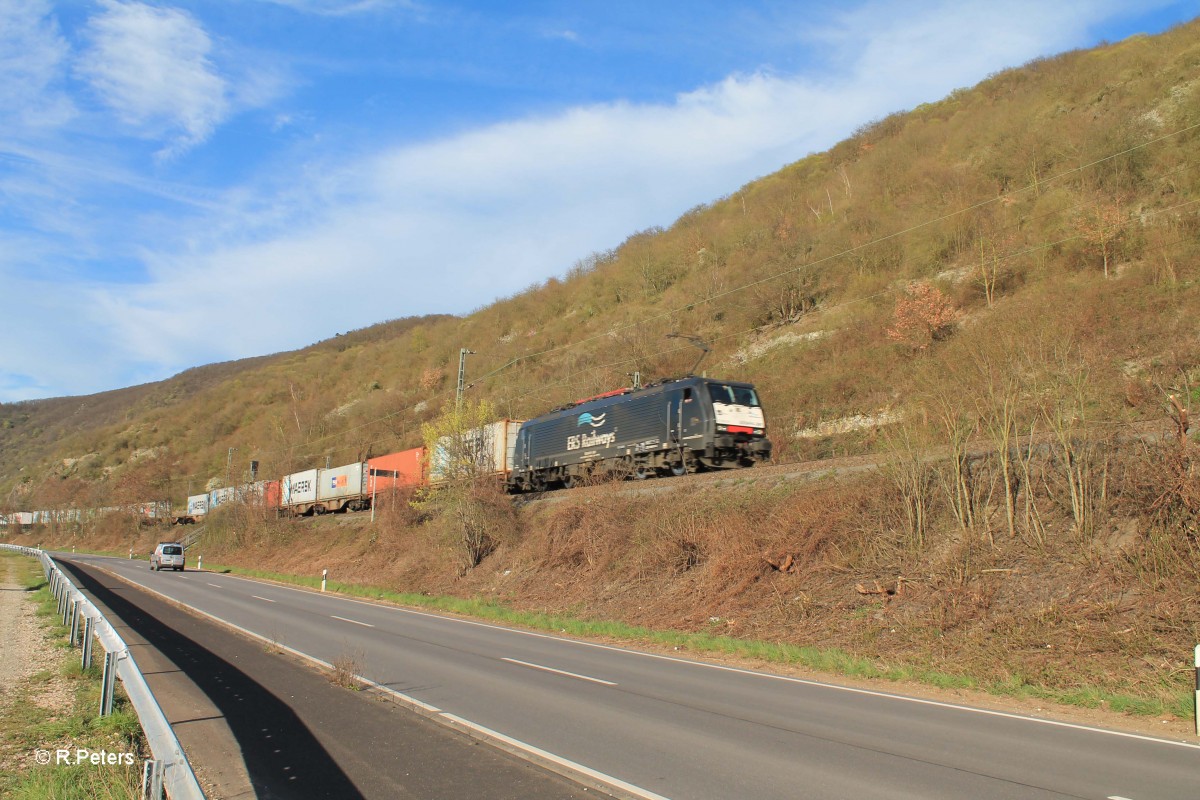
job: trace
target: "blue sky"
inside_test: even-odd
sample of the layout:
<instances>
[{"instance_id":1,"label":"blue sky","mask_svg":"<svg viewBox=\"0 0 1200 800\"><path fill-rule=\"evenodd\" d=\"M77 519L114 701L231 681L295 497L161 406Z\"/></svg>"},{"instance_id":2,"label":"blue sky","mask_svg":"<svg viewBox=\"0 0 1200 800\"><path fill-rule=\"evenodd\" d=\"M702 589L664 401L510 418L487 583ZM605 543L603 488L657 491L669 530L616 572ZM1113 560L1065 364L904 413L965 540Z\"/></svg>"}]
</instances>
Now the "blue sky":
<instances>
[{"instance_id":1,"label":"blue sky","mask_svg":"<svg viewBox=\"0 0 1200 800\"><path fill-rule=\"evenodd\" d=\"M191 366L289 349L388 319L427 313L465 313L565 271L588 254L614 247L635 231L672 222L679 214L839 141L865 122L928 101L1039 56L1167 28L1200 14L1198 2L1089 0L936 0L904 2L449 2L390 0L238 0L195 2L0 0L0 402L93 392L165 378Z\"/></svg>"}]
</instances>

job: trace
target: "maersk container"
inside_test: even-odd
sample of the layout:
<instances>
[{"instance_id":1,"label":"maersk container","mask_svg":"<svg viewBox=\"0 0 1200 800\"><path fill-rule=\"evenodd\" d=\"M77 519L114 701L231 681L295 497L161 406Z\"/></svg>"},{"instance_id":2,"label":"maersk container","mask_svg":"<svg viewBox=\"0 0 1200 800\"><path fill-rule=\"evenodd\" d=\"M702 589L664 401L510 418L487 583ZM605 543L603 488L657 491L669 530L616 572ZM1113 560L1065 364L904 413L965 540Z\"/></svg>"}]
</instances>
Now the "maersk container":
<instances>
[{"instance_id":1,"label":"maersk container","mask_svg":"<svg viewBox=\"0 0 1200 800\"><path fill-rule=\"evenodd\" d=\"M194 517L203 515L207 513L209 508L209 496L206 494L189 496L187 500L187 516Z\"/></svg>"},{"instance_id":2,"label":"maersk container","mask_svg":"<svg viewBox=\"0 0 1200 800\"><path fill-rule=\"evenodd\" d=\"M282 477L281 483L281 504L284 508L296 505L315 502L317 498L317 485L318 469L311 469Z\"/></svg>"},{"instance_id":3,"label":"maersk container","mask_svg":"<svg viewBox=\"0 0 1200 800\"><path fill-rule=\"evenodd\" d=\"M317 500L322 501L333 500L350 497L361 497L367 494L367 465L364 461L337 467L318 470L317 491Z\"/></svg>"},{"instance_id":4,"label":"maersk container","mask_svg":"<svg viewBox=\"0 0 1200 800\"><path fill-rule=\"evenodd\" d=\"M411 449L368 459L368 476L367 485L368 493L373 494L405 486L419 486L422 482L425 466L424 447Z\"/></svg>"},{"instance_id":5,"label":"maersk container","mask_svg":"<svg viewBox=\"0 0 1200 800\"><path fill-rule=\"evenodd\" d=\"M430 464L430 483L439 483L456 478L492 474L506 476L511 469L517 434L523 421L503 420L468 431L457 437L442 437L438 442Z\"/></svg>"}]
</instances>

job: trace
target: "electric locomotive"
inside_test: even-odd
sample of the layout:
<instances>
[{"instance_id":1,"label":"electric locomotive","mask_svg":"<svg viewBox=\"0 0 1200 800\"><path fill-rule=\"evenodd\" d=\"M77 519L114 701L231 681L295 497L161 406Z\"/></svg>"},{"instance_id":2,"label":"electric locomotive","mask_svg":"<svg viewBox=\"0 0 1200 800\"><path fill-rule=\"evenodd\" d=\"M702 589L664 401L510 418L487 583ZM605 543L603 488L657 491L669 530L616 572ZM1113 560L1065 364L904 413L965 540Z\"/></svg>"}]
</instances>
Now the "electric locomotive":
<instances>
[{"instance_id":1,"label":"electric locomotive","mask_svg":"<svg viewBox=\"0 0 1200 800\"><path fill-rule=\"evenodd\" d=\"M538 491L556 485L570 487L591 476L603 473L640 479L665 474L681 475L699 470L745 467L770 458L771 445L766 436L766 419L753 384L689 376L665 381L637 390L623 389L586 400L523 423L517 435L507 480L508 489L513 492Z\"/></svg>"}]
</instances>

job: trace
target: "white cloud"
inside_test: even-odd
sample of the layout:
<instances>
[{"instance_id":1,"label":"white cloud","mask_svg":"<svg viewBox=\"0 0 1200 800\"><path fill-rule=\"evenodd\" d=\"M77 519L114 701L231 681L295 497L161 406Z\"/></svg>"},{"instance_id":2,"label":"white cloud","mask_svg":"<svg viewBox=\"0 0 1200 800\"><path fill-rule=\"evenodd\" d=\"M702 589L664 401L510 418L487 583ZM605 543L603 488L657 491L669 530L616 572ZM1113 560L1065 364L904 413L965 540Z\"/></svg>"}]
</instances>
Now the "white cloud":
<instances>
[{"instance_id":1,"label":"white cloud","mask_svg":"<svg viewBox=\"0 0 1200 800\"><path fill-rule=\"evenodd\" d=\"M548 30L543 34L550 39L558 39L574 43L580 42L580 35L575 31L570 29L559 29L557 30Z\"/></svg>"},{"instance_id":2,"label":"white cloud","mask_svg":"<svg viewBox=\"0 0 1200 800\"><path fill-rule=\"evenodd\" d=\"M417 3L410 0L262 0L270 3L287 7L300 12L324 16L347 16L361 13L398 8L413 10L418 10L422 7Z\"/></svg>"},{"instance_id":3,"label":"white cloud","mask_svg":"<svg viewBox=\"0 0 1200 800\"><path fill-rule=\"evenodd\" d=\"M65 75L65 65L71 51L51 14L49 4L44 0L0 0L0 119L0 129L11 133L16 126L38 128L58 126L74 115L74 106L59 86Z\"/></svg>"},{"instance_id":4,"label":"white cloud","mask_svg":"<svg viewBox=\"0 0 1200 800\"><path fill-rule=\"evenodd\" d=\"M226 84L209 58L213 43L197 20L184 11L119 0L102 0L103 11L88 22L91 45L80 59L77 72L89 82L96 93L126 123L149 137L175 136L166 154L191 146L206 139L229 112Z\"/></svg>"}]
</instances>

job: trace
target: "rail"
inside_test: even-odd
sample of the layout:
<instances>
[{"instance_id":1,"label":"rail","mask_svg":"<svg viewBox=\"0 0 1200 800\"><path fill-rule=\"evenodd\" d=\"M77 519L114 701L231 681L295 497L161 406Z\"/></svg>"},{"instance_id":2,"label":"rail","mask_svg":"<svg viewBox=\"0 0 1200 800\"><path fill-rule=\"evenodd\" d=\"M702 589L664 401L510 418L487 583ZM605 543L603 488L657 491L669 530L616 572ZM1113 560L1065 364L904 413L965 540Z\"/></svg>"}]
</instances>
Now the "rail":
<instances>
[{"instance_id":1,"label":"rail","mask_svg":"<svg viewBox=\"0 0 1200 800\"><path fill-rule=\"evenodd\" d=\"M59 603L60 616L72 632L72 645L76 644L77 632L91 630L106 652L106 667L115 661L115 673L120 679L137 715L154 760L147 763L144 775L149 786L143 786L144 796L151 785L155 788L148 793L152 797L159 796L157 787L162 786L170 800L204 800L205 796L184 751L128 647L107 619L44 550L1 543L3 548L37 558L41 564L52 592ZM111 670L107 668L103 688L109 695L102 698L102 707L107 703L111 709ZM85 632L81 638L86 660L90 652L90 643Z\"/></svg>"}]
</instances>

